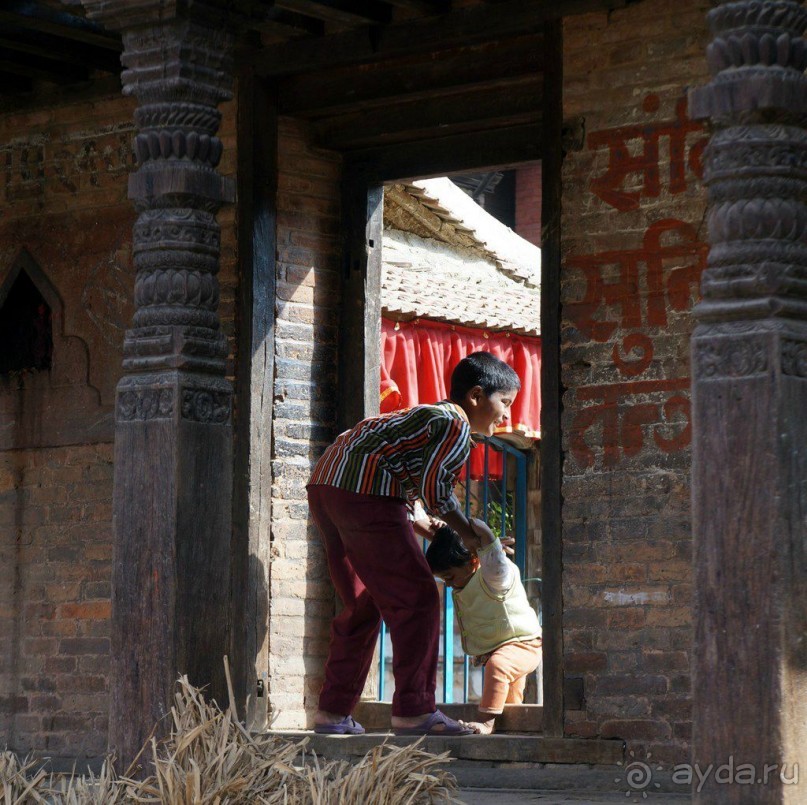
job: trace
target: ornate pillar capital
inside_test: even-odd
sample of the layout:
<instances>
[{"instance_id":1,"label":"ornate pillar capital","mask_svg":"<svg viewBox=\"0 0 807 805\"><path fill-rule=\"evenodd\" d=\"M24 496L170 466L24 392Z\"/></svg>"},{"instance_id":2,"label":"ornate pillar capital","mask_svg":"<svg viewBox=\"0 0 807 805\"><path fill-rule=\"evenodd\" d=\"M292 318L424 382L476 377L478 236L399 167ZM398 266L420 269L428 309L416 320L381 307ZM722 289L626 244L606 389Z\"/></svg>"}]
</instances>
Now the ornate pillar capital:
<instances>
[{"instance_id":1,"label":"ornate pillar capital","mask_svg":"<svg viewBox=\"0 0 807 805\"><path fill-rule=\"evenodd\" d=\"M801 0L777 0L771 3L758 0L723 1L708 13L708 21L713 38L707 49L707 63L713 78L708 85L693 90L690 95L690 116L694 119L710 119L714 125L730 125L742 122L766 122L773 116L777 121L796 120L807 115L807 83L803 74L807 63L807 48L802 37L807 26L807 10L801 6Z\"/></svg>"},{"instance_id":2,"label":"ornate pillar capital","mask_svg":"<svg viewBox=\"0 0 807 805\"><path fill-rule=\"evenodd\" d=\"M233 70L232 59L235 17L224 2L202 2L147 0L84 0L89 16L122 33L123 92L138 98L134 149L139 169L129 177L129 196L140 214L134 230L134 254L137 273L135 292L136 313L124 345L126 372L183 367L223 375L228 346L219 330L217 280L220 232L214 215L221 206L235 200L234 181L217 173L223 145L216 135L222 118L217 106L232 97Z\"/></svg>"},{"instance_id":3,"label":"ornate pillar capital","mask_svg":"<svg viewBox=\"0 0 807 805\"><path fill-rule=\"evenodd\" d=\"M807 28L807 11L798 0L722 2L707 14L713 38L706 52L712 78L708 85L691 90L689 100L691 117L709 121L714 132L706 154L704 180L709 192L708 224L711 249L702 284L703 301L694 311L701 323L773 317L807 319L807 132L804 127L807 116L807 47L802 35Z\"/></svg>"}]
</instances>

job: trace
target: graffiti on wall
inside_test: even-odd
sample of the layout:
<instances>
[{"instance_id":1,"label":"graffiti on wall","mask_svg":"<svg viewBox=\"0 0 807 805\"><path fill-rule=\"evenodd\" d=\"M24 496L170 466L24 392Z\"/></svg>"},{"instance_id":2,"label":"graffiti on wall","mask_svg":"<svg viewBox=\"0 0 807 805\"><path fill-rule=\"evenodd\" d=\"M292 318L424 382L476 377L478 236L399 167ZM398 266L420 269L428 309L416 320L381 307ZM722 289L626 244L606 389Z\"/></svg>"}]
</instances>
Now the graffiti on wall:
<instances>
[{"instance_id":1,"label":"graffiti on wall","mask_svg":"<svg viewBox=\"0 0 807 805\"><path fill-rule=\"evenodd\" d=\"M697 293L708 250L693 224L670 217L650 223L632 248L569 256L565 264L570 276L582 280L580 297L566 304L566 314L581 334L595 343L613 344L609 361L618 381L578 387L575 392L580 406L573 419L570 436L570 452L582 467L593 467L596 457L591 441L591 431L600 428L604 467L613 467L624 457L636 456L649 438L665 454L685 449L691 441L689 377L660 376L656 352L658 339L669 325L671 315L688 311ZM702 174L702 154L707 140L700 125L687 119L685 97L676 102L674 118L592 132L586 142L592 150L607 149L608 159L605 172L591 179L589 189L598 198L620 214L641 209L642 200L685 193ZM642 110L651 115L659 110L659 96L651 94L645 97Z\"/></svg>"}]
</instances>

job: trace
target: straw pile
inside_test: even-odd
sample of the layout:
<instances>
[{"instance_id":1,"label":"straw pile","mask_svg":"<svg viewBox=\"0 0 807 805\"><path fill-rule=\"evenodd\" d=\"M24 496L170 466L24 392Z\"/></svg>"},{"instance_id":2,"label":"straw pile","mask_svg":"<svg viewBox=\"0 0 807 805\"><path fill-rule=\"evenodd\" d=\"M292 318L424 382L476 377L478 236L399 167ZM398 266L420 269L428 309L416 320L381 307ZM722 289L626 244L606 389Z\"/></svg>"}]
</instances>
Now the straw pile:
<instances>
[{"instance_id":1,"label":"straw pile","mask_svg":"<svg viewBox=\"0 0 807 805\"><path fill-rule=\"evenodd\" d=\"M326 761L305 750L308 738L296 743L267 735L251 736L238 721L233 710L222 712L215 703L206 702L201 692L183 677L179 681L171 713L173 722L170 734L164 741L150 740L152 774L144 779L132 779L132 767L121 778L115 775L111 757L107 759L99 776L54 776L30 760L18 761L14 753L0 752L0 805L26 805L37 802L52 805L117 805L121 803L160 803L167 805L314 805L418 805L422 803L457 802L454 777L437 767L447 762L449 754L435 755L421 750L418 743L402 748L386 745L377 746L355 765L345 762Z\"/></svg>"}]
</instances>

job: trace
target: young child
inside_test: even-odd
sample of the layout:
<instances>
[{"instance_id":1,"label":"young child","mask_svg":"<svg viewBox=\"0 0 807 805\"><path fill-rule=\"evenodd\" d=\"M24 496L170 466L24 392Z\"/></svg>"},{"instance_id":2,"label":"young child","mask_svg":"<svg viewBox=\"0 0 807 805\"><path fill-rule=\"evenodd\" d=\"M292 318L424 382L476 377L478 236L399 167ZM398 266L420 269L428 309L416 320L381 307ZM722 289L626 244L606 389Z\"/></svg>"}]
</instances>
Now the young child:
<instances>
[{"instance_id":1,"label":"young child","mask_svg":"<svg viewBox=\"0 0 807 805\"><path fill-rule=\"evenodd\" d=\"M521 382L512 368L488 353L476 352L459 362L452 373L449 400L367 419L339 436L318 461L307 487L310 510L325 547L330 575L344 606L333 621L325 677L314 722L317 733L360 734L365 730L350 716L360 697L371 662L382 617L388 626L393 646L393 673L395 681L391 725L398 734L468 735L473 731L434 708L439 635L439 599L433 578L415 534L430 535L431 525L425 518L413 524L408 514L419 499L429 514L449 524L469 545L477 542L477 530L493 540L493 534L480 520L473 529L452 492L470 451L472 432L488 436L506 419Z\"/></svg>"},{"instance_id":2,"label":"young child","mask_svg":"<svg viewBox=\"0 0 807 805\"><path fill-rule=\"evenodd\" d=\"M451 528L444 526L435 531L425 555L433 574L454 590L453 599L465 653L473 657L474 665L485 665L483 693L478 706L479 721L467 723L478 734L493 734L495 726L495 716L502 713L505 703L522 703L527 674L535 670L541 659L541 629L537 614L530 604L520 578L517 566L506 557L500 541L490 531L474 527L480 537L475 556Z\"/></svg>"}]
</instances>

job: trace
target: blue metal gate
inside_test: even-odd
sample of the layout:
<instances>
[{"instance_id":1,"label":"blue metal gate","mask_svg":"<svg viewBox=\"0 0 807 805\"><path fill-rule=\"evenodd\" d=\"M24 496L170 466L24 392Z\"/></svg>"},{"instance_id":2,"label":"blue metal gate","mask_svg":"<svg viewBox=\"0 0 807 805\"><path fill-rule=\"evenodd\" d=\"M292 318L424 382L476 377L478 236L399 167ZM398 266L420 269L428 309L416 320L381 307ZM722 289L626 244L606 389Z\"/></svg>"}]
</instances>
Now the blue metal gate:
<instances>
[{"instance_id":1,"label":"blue metal gate","mask_svg":"<svg viewBox=\"0 0 807 805\"><path fill-rule=\"evenodd\" d=\"M458 496L464 503L466 517L474 516L484 520L500 537L511 536L515 538L515 552L514 559L523 579L526 571L528 454L498 438L490 437L484 439L484 472L480 481L472 481L470 457L466 464L463 478L458 488ZM472 669L466 654L460 659L461 649L456 645L453 591L440 584L443 609L441 636L441 662L438 674L438 691L442 689L442 702L449 703L459 700L468 702L473 681L481 691L482 669ZM387 676L391 676L391 646L386 626L382 623L379 645L379 671L378 700L384 701L387 694ZM491 450L501 454L502 474L501 479L491 479L489 471ZM514 477L507 477L511 466L514 466ZM471 692L473 699L479 698Z\"/></svg>"}]
</instances>

